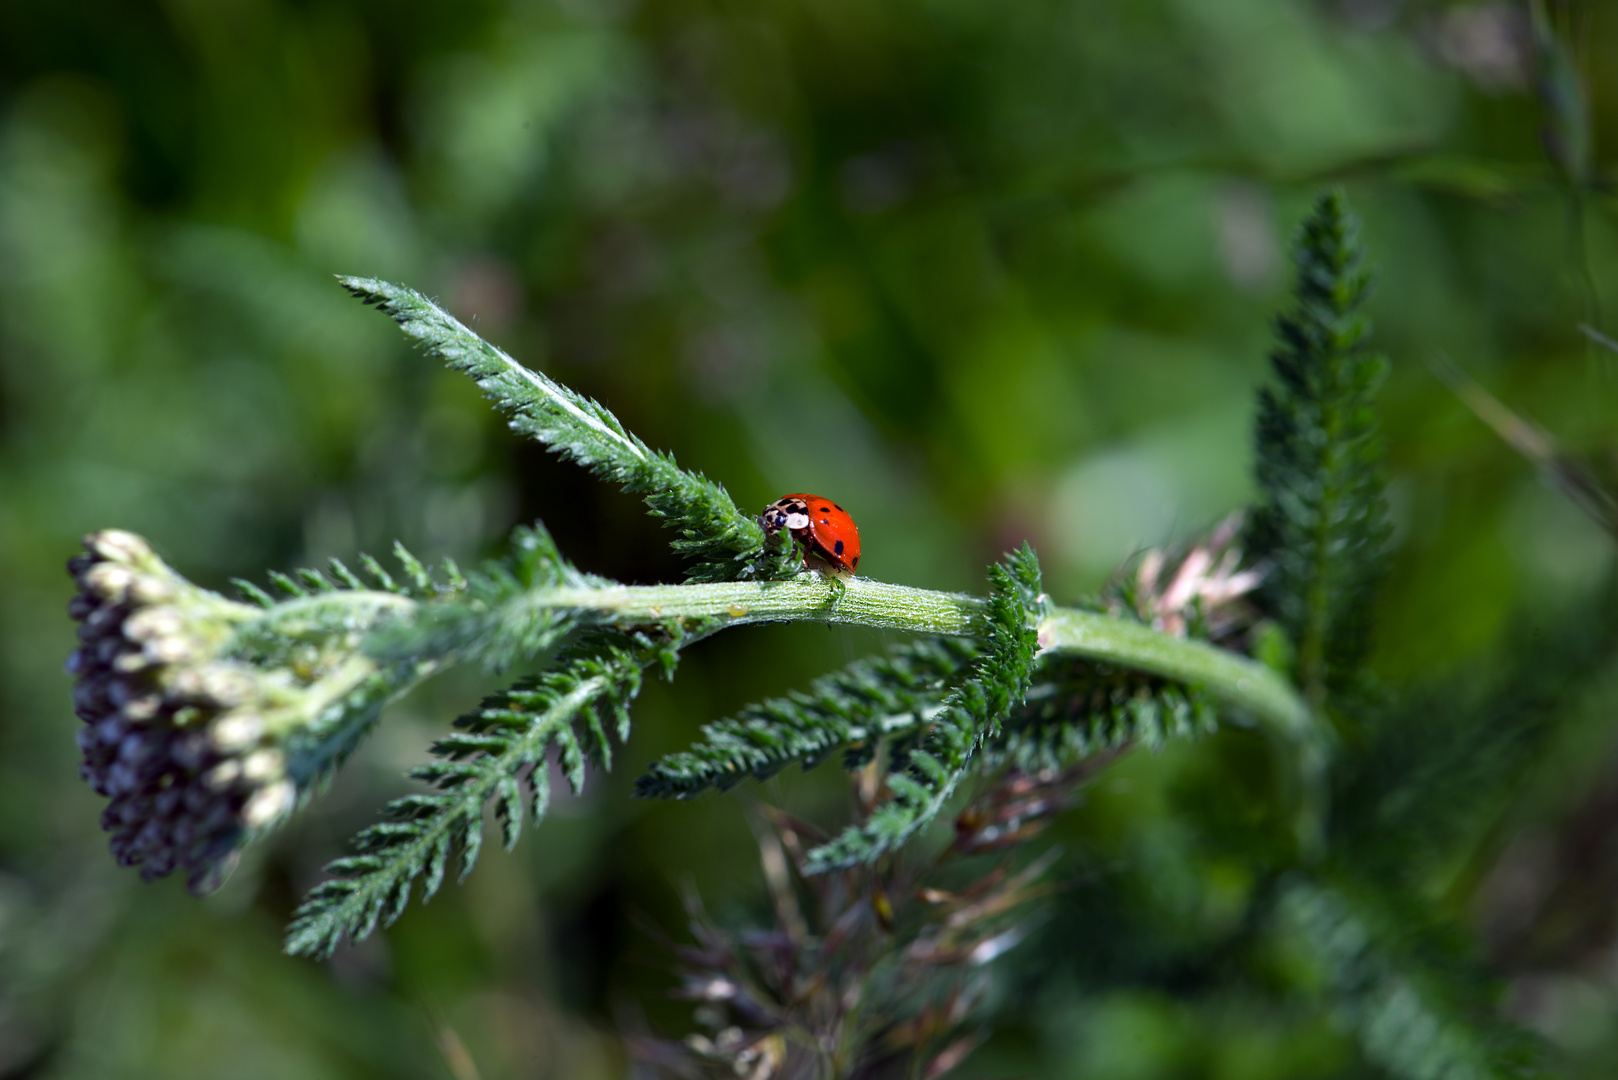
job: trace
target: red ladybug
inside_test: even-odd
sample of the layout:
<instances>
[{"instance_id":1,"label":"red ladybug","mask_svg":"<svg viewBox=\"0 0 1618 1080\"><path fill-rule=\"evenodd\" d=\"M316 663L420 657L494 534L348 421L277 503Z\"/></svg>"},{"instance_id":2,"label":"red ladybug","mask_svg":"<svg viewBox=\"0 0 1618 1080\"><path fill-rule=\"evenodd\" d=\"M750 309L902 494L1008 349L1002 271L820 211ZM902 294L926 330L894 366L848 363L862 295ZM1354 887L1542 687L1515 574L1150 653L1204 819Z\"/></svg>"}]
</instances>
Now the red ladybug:
<instances>
[{"instance_id":1,"label":"red ladybug","mask_svg":"<svg viewBox=\"0 0 1618 1080\"><path fill-rule=\"evenodd\" d=\"M821 496L805 493L797 493L784 496L766 508L761 516L763 527L772 535L784 527L792 537L806 547L805 566L809 566L811 558L815 558L833 569L853 574L857 569L860 557L860 543L858 530L851 516L837 504Z\"/></svg>"}]
</instances>

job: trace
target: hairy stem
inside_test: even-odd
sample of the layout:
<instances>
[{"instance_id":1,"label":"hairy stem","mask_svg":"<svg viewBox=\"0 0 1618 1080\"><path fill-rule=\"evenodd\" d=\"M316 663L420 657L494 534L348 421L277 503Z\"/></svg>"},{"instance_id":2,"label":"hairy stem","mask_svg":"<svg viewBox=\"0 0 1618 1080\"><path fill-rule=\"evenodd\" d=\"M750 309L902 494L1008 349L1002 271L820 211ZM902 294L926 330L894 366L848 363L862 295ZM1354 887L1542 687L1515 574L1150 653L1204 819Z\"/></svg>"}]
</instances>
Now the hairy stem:
<instances>
[{"instance_id":1,"label":"hairy stem","mask_svg":"<svg viewBox=\"0 0 1618 1080\"><path fill-rule=\"evenodd\" d=\"M569 610L596 624L628 629L688 622L699 625L702 636L727 627L766 622L810 621L954 636L976 635L987 608L986 601L969 595L927 590L857 578L839 582L809 573L788 581L636 586L537 588L516 602L529 609ZM1054 608L1038 625L1041 649L1103 661L1196 685L1226 704L1243 710L1292 739L1309 739L1316 726L1311 711L1284 679L1256 661L1202 642L1175 637L1131 621L1073 609ZM318 598L322 606L351 605L357 621L410 618L424 603L388 594L347 591Z\"/></svg>"},{"instance_id":2,"label":"hairy stem","mask_svg":"<svg viewBox=\"0 0 1618 1080\"><path fill-rule=\"evenodd\" d=\"M1307 857L1319 854L1324 841L1325 797L1329 747L1329 732L1289 683L1265 665L1203 642L1174 637L1134 622L1073 609L1054 609L1039 623L1041 649L1065 652L1154 674L1199 687L1225 705L1247 711L1276 737L1294 763L1286 779L1288 799L1295 809L1295 832L1301 849Z\"/></svg>"},{"instance_id":3,"label":"hairy stem","mask_svg":"<svg viewBox=\"0 0 1618 1080\"><path fill-rule=\"evenodd\" d=\"M1084 611L1056 608L1039 625L1041 649L1068 653L1115 664L1198 686L1225 704L1244 709L1293 738L1309 738L1316 727L1312 713L1291 686L1275 672L1252 660L1203 642L1170 636L1139 623Z\"/></svg>"},{"instance_id":4,"label":"hairy stem","mask_svg":"<svg viewBox=\"0 0 1618 1080\"><path fill-rule=\"evenodd\" d=\"M932 591L856 578L839 582L811 573L786 581L559 589L534 596L534 602L595 612L602 622L627 626L672 619L718 619L724 626L778 621L809 621L958 636L974 635L988 604L970 595Z\"/></svg>"},{"instance_id":5,"label":"hairy stem","mask_svg":"<svg viewBox=\"0 0 1618 1080\"><path fill-rule=\"evenodd\" d=\"M842 584L809 575L783 582L653 586L617 586L601 589L561 589L534 595L532 602L595 611L606 623L633 625L661 619L717 619L724 624L809 620L961 637L974 634L988 606L977 597L855 579ZM1056 608L1039 623L1041 648L1117 664L1199 686L1226 704L1239 707L1292 736L1301 737L1314 729L1314 718L1304 702L1284 679L1260 663L1205 643L1172 636L1135 622L1080 610Z\"/></svg>"}]
</instances>

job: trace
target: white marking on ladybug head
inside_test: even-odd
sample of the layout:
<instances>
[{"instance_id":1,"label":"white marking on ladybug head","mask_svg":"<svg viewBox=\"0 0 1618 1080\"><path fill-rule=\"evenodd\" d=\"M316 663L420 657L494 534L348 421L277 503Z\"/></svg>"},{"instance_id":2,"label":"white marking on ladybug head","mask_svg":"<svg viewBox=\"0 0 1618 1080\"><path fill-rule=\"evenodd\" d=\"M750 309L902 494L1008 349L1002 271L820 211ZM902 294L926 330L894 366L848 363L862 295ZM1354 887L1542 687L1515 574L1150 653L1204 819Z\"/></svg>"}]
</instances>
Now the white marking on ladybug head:
<instances>
[{"instance_id":1,"label":"white marking on ladybug head","mask_svg":"<svg viewBox=\"0 0 1618 1080\"><path fill-rule=\"evenodd\" d=\"M790 513L786 515L785 524L788 529L794 531L807 528L810 523L809 515L802 513Z\"/></svg>"}]
</instances>

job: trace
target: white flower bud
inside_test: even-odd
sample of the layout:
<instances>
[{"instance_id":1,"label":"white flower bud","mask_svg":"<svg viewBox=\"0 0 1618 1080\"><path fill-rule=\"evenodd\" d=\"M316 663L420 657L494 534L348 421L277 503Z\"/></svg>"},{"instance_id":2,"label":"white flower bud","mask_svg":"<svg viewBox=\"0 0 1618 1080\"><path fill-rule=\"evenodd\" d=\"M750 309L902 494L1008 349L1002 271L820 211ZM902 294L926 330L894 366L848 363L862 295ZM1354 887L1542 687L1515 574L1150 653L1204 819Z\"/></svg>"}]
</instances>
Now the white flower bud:
<instances>
[{"instance_id":1,"label":"white flower bud","mask_svg":"<svg viewBox=\"0 0 1618 1080\"><path fill-rule=\"evenodd\" d=\"M124 636L132 641L145 642L178 634L184 628L184 621L178 610L171 606L150 607L139 611L125 620L123 627Z\"/></svg>"},{"instance_id":2,"label":"white flower bud","mask_svg":"<svg viewBox=\"0 0 1618 1080\"><path fill-rule=\"evenodd\" d=\"M135 575L127 567L108 562L98 564L87 573L85 583L87 590L102 598L115 601L122 600Z\"/></svg>"},{"instance_id":3,"label":"white flower bud","mask_svg":"<svg viewBox=\"0 0 1618 1080\"><path fill-rule=\"evenodd\" d=\"M144 605L159 604L171 599L175 591L174 586L168 581L158 576L150 574L137 574L129 589L130 598L135 602Z\"/></svg>"},{"instance_id":4,"label":"white flower bud","mask_svg":"<svg viewBox=\"0 0 1618 1080\"><path fill-rule=\"evenodd\" d=\"M204 689L204 673L202 669L194 667L188 667L169 673L165 688L182 698L193 699L202 697Z\"/></svg>"},{"instance_id":5,"label":"white flower bud","mask_svg":"<svg viewBox=\"0 0 1618 1080\"><path fill-rule=\"evenodd\" d=\"M247 756L242 763L242 774L247 780L258 783L285 775L285 758L281 752L273 749L260 749Z\"/></svg>"},{"instance_id":6,"label":"white flower bud","mask_svg":"<svg viewBox=\"0 0 1618 1080\"><path fill-rule=\"evenodd\" d=\"M257 681L249 673L238 666L228 663L217 663L185 668L174 672L168 683L169 689L178 696L205 704L229 708L245 703L253 697L257 688Z\"/></svg>"},{"instance_id":7,"label":"white flower bud","mask_svg":"<svg viewBox=\"0 0 1618 1080\"><path fill-rule=\"evenodd\" d=\"M217 750L228 752L243 749L257 742L264 732L264 722L258 714L248 711L238 711L225 714L212 724L209 730L210 741Z\"/></svg>"},{"instance_id":8,"label":"white flower bud","mask_svg":"<svg viewBox=\"0 0 1618 1080\"><path fill-rule=\"evenodd\" d=\"M242 772L240 762L230 759L220 763L209 770L204 774L203 781L208 788L214 791L223 791L234 783Z\"/></svg>"},{"instance_id":9,"label":"white flower bud","mask_svg":"<svg viewBox=\"0 0 1618 1080\"><path fill-rule=\"evenodd\" d=\"M197 696L208 699L219 706L228 708L245 702L252 696L256 688L256 681L247 673L227 665L209 665L199 670Z\"/></svg>"},{"instance_id":10,"label":"white flower bud","mask_svg":"<svg viewBox=\"0 0 1618 1080\"><path fill-rule=\"evenodd\" d=\"M104 559L114 562L130 563L152 557L152 552L148 544L138 535L124 530L108 529L89 534L84 539L84 546Z\"/></svg>"},{"instance_id":11,"label":"white flower bud","mask_svg":"<svg viewBox=\"0 0 1618 1080\"><path fill-rule=\"evenodd\" d=\"M149 660L161 664L175 664L192 655L196 650L196 643L188 637L177 635L153 639L146 642L142 651Z\"/></svg>"},{"instance_id":12,"label":"white flower bud","mask_svg":"<svg viewBox=\"0 0 1618 1080\"><path fill-rule=\"evenodd\" d=\"M124 705L122 712L125 718L132 723L145 723L156 716L161 705L161 696L153 694L149 694L130 700Z\"/></svg>"},{"instance_id":13,"label":"white flower bud","mask_svg":"<svg viewBox=\"0 0 1618 1080\"><path fill-rule=\"evenodd\" d=\"M113 662L113 669L119 673L132 674L146 669L152 666L152 661L139 651L122 652Z\"/></svg>"},{"instance_id":14,"label":"white flower bud","mask_svg":"<svg viewBox=\"0 0 1618 1080\"><path fill-rule=\"evenodd\" d=\"M270 824L291 810L295 801L295 788L290 780L282 780L256 792L248 801L242 810L242 819L247 828L258 829Z\"/></svg>"}]
</instances>

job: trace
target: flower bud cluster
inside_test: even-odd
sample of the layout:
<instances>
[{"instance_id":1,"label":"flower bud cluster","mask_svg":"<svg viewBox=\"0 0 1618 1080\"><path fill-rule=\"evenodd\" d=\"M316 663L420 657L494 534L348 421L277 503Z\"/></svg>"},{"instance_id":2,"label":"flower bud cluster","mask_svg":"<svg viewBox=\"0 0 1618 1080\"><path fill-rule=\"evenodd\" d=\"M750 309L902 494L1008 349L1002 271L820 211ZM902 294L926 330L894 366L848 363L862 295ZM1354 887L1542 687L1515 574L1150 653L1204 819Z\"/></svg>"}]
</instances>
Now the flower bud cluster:
<instances>
[{"instance_id":1,"label":"flower bud cluster","mask_svg":"<svg viewBox=\"0 0 1618 1080\"><path fill-rule=\"evenodd\" d=\"M1205 538L1174 557L1159 549L1148 550L1135 566L1132 600L1137 613L1156 629L1184 637L1194 621L1210 640L1222 641L1246 629L1254 615L1245 597L1259 586L1264 575L1259 569L1242 569L1242 553L1237 545L1243 520L1239 514L1227 517Z\"/></svg>"},{"instance_id":2,"label":"flower bud cluster","mask_svg":"<svg viewBox=\"0 0 1618 1080\"><path fill-rule=\"evenodd\" d=\"M267 707L285 694L275 674L223 656L239 625L263 613L193 585L166 566L140 537L116 529L86 535L84 552L68 562L79 589L68 610L79 625L80 646L69 658L66 671L75 678L73 702L80 719L81 777L109 802L101 817L115 858L124 865L138 866L147 881L184 869L193 892L209 892L223 880L250 835L276 823L293 808L299 791L288 773L286 752L264 720Z\"/></svg>"}]
</instances>

